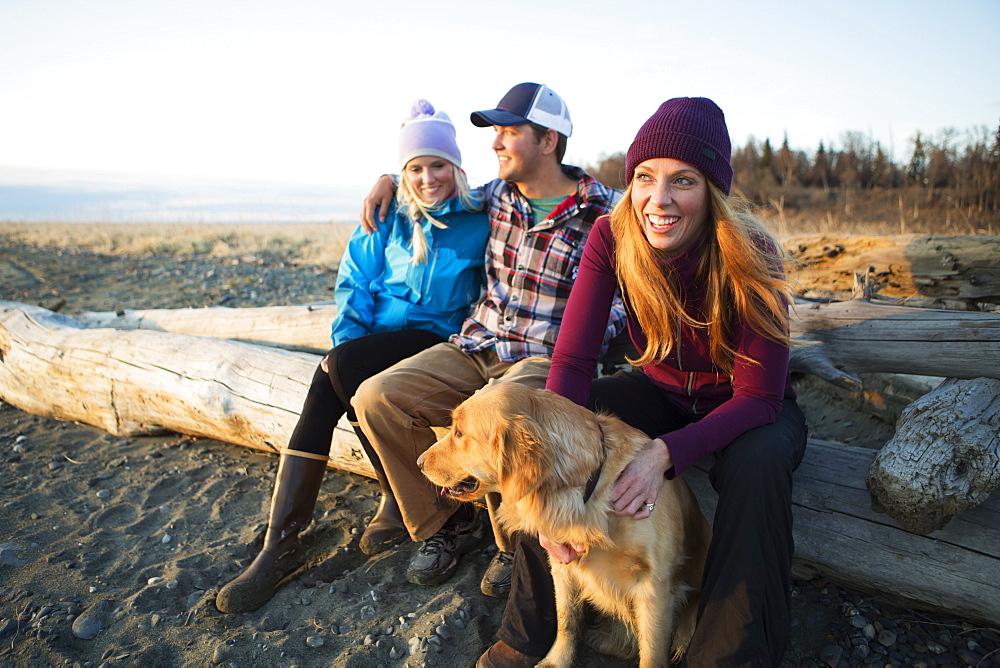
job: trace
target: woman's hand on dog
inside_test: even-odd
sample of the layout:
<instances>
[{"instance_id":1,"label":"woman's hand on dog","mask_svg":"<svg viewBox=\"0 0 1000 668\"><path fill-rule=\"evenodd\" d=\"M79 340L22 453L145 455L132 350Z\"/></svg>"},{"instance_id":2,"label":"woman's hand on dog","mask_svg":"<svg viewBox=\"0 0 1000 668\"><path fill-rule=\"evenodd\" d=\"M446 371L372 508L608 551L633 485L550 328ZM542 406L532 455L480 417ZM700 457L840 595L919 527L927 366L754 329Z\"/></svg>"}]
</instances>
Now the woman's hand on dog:
<instances>
[{"instance_id":1,"label":"woman's hand on dog","mask_svg":"<svg viewBox=\"0 0 1000 668\"><path fill-rule=\"evenodd\" d=\"M665 443L660 439L650 440L622 472L616 482L611 501L615 513L621 516L631 516L638 520L648 518L656 509L650 510L646 504L655 504L665 474L673 465L672 457ZM568 564L581 556L586 550L585 545L573 545L557 543L544 534L538 534L539 544L548 552L551 559L561 564Z\"/></svg>"},{"instance_id":2,"label":"woman's hand on dog","mask_svg":"<svg viewBox=\"0 0 1000 668\"><path fill-rule=\"evenodd\" d=\"M655 504L665 474L673 466L672 457L666 445L660 438L648 442L622 472L615 484L611 500L615 513L620 516L631 516L637 519L646 519L656 510L650 509L647 504Z\"/></svg>"}]
</instances>

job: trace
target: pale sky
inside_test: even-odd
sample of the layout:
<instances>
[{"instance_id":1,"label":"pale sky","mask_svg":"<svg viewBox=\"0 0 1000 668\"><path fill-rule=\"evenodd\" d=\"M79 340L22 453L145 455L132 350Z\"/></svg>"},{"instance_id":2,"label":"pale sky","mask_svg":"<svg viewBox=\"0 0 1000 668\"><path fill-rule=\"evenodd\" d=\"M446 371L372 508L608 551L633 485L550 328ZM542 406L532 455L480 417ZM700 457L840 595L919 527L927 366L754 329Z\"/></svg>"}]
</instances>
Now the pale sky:
<instances>
[{"instance_id":1,"label":"pale sky","mask_svg":"<svg viewBox=\"0 0 1000 668\"><path fill-rule=\"evenodd\" d=\"M909 154L913 133L984 127L992 135L1000 118L1000 0L873 0L741 2L658 0L509 0L501 3L443 0L428 2L316 0L253 1L173 0L0 0L0 176L10 179L52 170L144 177L269 181L347 189L367 187L379 173L395 171L398 124L415 98L423 97L452 115L469 175L478 184L496 176L491 130L472 127L469 112L493 107L511 85L528 80L547 84L567 101L575 126L566 162L594 163L600 153L626 149L640 125L664 99L677 96L708 96L724 109L735 146L752 135L779 145L786 131L793 148L814 151L820 141L837 147L845 131L859 131L880 141L900 159Z\"/></svg>"}]
</instances>

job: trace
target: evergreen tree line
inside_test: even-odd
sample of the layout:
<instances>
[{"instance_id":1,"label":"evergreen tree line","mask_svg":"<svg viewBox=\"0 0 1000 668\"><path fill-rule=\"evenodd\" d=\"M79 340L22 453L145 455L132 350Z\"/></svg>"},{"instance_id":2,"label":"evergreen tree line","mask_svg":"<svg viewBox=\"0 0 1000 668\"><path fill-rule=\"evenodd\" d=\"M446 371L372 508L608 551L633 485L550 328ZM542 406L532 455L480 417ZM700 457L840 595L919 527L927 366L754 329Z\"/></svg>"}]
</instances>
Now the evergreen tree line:
<instances>
[{"instance_id":1,"label":"evergreen tree line","mask_svg":"<svg viewBox=\"0 0 1000 668\"><path fill-rule=\"evenodd\" d=\"M901 163L895 162L879 142L856 131L844 132L839 149L821 142L814 153L791 148L787 135L776 150L768 138L761 142L752 137L742 146L733 150L734 189L756 204L767 206L781 202L783 207L796 208L798 204L815 203L817 199L835 201L838 194L920 190L924 204L930 205L947 201L949 206L983 214L1000 212L1000 124L993 136L984 125L962 136L956 129L946 129L933 136L917 133L912 139L908 159ZM624 187L624 151L609 155L601 155L596 165L586 168L597 180L620 189ZM828 197L818 198L802 191L824 192Z\"/></svg>"}]
</instances>

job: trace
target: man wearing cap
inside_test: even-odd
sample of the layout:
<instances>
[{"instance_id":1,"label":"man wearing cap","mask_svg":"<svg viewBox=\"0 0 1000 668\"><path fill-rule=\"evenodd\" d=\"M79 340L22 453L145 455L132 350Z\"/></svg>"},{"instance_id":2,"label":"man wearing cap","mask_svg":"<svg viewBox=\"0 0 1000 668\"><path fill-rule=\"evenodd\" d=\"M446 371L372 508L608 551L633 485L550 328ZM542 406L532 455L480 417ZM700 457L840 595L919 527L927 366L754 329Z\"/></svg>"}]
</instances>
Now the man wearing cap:
<instances>
[{"instance_id":1,"label":"man wearing cap","mask_svg":"<svg viewBox=\"0 0 1000 668\"><path fill-rule=\"evenodd\" d=\"M416 459L437 440L432 428L448 426L452 409L485 385L495 381L514 381L540 388L544 387L558 330L587 237L594 222L609 211L621 193L597 183L581 169L561 164L572 125L566 104L555 92L542 84L524 83L514 86L494 109L471 113L474 125L495 128L493 147L499 161L498 178L482 187L491 224L485 267L487 278L485 294L451 340L428 349L363 382L352 402L361 426L381 458L401 510L402 520L413 540L423 542L406 571L409 582L434 585L447 579L456 570L460 555L474 547L483 530L477 518L439 494L416 466ZM512 554L501 550L488 568L481 587L486 594L504 598L509 591ZM373 214L388 189L384 177L366 200L361 222L371 229L376 225ZM624 311L617 307L608 322L606 342L624 328ZM554 609L545 623L555 624Z\"/></svg>"}]
</instances>

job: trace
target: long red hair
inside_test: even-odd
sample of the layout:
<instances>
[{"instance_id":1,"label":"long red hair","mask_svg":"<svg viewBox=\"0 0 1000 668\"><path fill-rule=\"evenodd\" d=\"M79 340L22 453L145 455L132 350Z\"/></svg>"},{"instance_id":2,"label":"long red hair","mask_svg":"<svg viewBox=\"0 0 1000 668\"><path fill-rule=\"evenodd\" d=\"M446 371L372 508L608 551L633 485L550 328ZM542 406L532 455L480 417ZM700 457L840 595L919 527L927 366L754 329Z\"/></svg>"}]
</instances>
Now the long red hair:
<instances>
[{"instance_id":1,"label":"long red hair","mask_svg":"<svg viewBox=\"0 0 1000 668\"><path fill-rule=\"evenodd\" d=\"M706 331L713 363L722 373L732 373L738 352L734 348L732 325L735 319L745 321L754 331L772 340L790 345L788 329L788 305L791 301L791 290L783 274L780 246L761 221L742 206L738 208L713 182L708 181L709 213L696 271L698 284L704 286L706 294L704 322L686 310L674 273L664 271L664 253L647 242L642 225L631 203L631 182L610 216L611 229L615 240L617 280L649 343L638 359L629 362L640 367L664 360L677 344L682 326Z\"/></svg>"}]
</instances>

